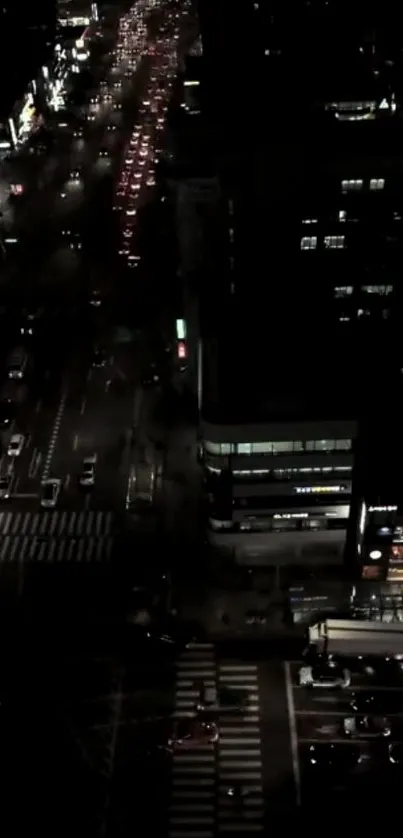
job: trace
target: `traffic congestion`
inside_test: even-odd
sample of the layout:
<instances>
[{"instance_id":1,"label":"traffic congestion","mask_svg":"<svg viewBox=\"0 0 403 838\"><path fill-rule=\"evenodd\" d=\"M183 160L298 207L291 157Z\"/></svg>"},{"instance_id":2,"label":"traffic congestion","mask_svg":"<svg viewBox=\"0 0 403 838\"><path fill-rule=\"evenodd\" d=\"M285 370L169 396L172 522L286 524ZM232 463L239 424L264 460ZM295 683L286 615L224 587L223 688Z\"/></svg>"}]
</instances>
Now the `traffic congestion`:
<instances>
[{"instance_id":1,"label":"traffic congestion","mask_svg":"<svg viewBox=\"0 0 403 838\"><path fill-rule=\"evenodd\" d=\"M161 152L166 115L177 65L177 38L182 19L176 3L160 4L153 0L141 0L97 38L85 87L71 90L65 106L31 141L32 148L47 148L47 154L30 154L39 170L44 164L37 191L32 182L22 190L23 200L13 206L4 222L16 245L7 255L2 293L8 306L3 311L3 375L0 388L0 415L3 449L0 471L1 526L5 537L0 546L1 561L18 554L25 560L74 561L74 551L66 538L75 532L79 539L79 561L110 561L113 552L114 512L127 509L128 486L138 486L137 472L150 473L152 479L151 506L162 484L161 459L149 442L144 464L131 435L134 421L138 426L138 445L148 429L151 393L174 374L169 339L154 340L151 323L145 332L135 331L122 286L122 276L137 260L137 209L160 198L156 188L156 162ZM113 205L126 177L128 189L118 197L123 202L115 234ZM39 525L48 540L41 543L31 538Z\"/></svg>"}]
</instances>

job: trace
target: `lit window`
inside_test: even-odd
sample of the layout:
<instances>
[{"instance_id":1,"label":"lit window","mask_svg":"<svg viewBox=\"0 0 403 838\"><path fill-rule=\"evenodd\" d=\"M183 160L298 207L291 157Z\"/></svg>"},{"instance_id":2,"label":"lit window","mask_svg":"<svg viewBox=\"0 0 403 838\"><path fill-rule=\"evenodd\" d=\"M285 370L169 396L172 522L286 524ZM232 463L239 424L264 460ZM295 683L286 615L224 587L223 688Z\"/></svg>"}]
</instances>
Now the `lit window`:
<instances>
[{"instance_id":1,"label":"lit window","mask_svg":"<svg viewBox=\"0 0 403 838\"><path fill-rule=\"evenodd\" d=\"M293 441L281 441L277 442L273 442L273 454L289 453L294 450L294 445Z\"/></svg>"},{"instance_id":2,"label":"lit window","mask_svg":"<svg viewBox=\"0 0 403 838\"><path fill-rule=\"evenodd\" d=\"M238 443L237 446L237 453L241 455L250 455L252 452L252 444L250 443Z\"/></svg>"},{"instance_id":3,"label":"lit window","mask_svg":"<svg viewBox=\"0 0 403 838\"><path fill-rule=\"evenodd\" d=\"M317 236L306 236L301 238L301 242L300 244L301 250L311 250L316 249L317 245Z\"/></svg>"},{"instance_id":4,"label":"lit window","mask_svg":"<svg viewBox=\"0 0 403 838\"><path fill-rule=\"evenodd\" d=\"M338 286L334 288L334 293L336 298L341 298L349 296L353 293L353 287L351 286Z\"/></svg>"},{"instance_id":5,"label":"lit window","mask_svg":"<svg viewBox=\"0 0 403 838\"><path fill-rule=\"evenodd\" d=\"M227 443L217 443L209 441L204 441L204 450L209 454L217 456L221 455L225 456L231 454L231 444Z\"/></svg>"},{"instance_id":6,"label":"lit window","mask_svg":"<svg viewBox=\"0 0 403 838\"><path fill-rule=\"evenodd\" d=\"M385 179L381 178L375 178L370 180L370 190L373 191L379 191L383 189L385 184Z\"/></svg>"},{"instance_id":7,"label":"lit window","mask_svg":"<svg viewBox=\"0 0 403 838\"><path fill-rule=\"evenodd\" d=\"M326 249L343 249L345 246L345 236L341 235L335 236L325 236L324 241L324 245Z\"/></svg>"},{"instance_id":8,"label":"lit window","mask_svg":"<svg viewBox=\"0 0 403 838\"><path fill-rule=\"evenodd\" d=\"M363 179L345 179L347 180L342 180L341 184L342 192L345 193L351 191L359 191L363 186Z\"/></svg>"},{"instance_id":9,"label":"lit window","mask_svg":"<svg viewBox=\"0 0 403 838\"><path fill-rule=\"evenodd\" d=\"M369 294L382 295L390 295L393 291L393 285L368 285L366 286L362 286L362 291Z\"/></svg>"},{"instance_id":10,"label":"lit window","mask_svg":"<svg viewBox=\"0 0 403 838\"><path fill-rule=\"evenodd\" d=\"M345 222L347 219L347 214L345 210L340 210L338 214L338 218L339 222Z\"/></svg>"},{"instance_id":11,"label":"lit window","mask_svg":"<svg viewBox=\"0 0 403 838\"><path fill-rule=\"evenodd\" d=\"M272 443L270 442L256 442L252 444L252 450L253 454L267 454L272 452Z\"/></svg>"}]
</instances>

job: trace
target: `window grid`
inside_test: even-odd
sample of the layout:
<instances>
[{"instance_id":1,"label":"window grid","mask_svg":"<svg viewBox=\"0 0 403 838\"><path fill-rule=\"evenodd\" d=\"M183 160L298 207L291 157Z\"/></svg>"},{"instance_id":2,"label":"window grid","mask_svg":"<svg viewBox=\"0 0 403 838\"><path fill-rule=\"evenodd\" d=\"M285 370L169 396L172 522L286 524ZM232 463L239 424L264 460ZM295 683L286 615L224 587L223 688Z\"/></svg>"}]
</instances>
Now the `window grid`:
<instances>
[{"instance_id":1,"label":"window grid","mask_svg":"<svg viewBox=\"0 0 403 838\"><path fill-rule=\"evenodd\" d=\"M379 295L390 295L393 291L393 285L366 285L362 286L361 290L366 293L370 294Z\"/></svg>"},{"instance_id":2,"label":"window grid","mask_svg":"<svg viewBox=\"0 0 403 838\"><path fill-rule=\"evenodd\" d=\"M383 189L385 185L385 179L381 178L372 178L370 181L370 190L373 191L379 191Z\"/></svg>"},{"instance_id":3,"label":"window grid","mask_svg":"<svg viewBox=\"0 0 403 838\"><path fill-rule=\"evenodd\" d=\"M326 249L343 249L345 246L345 235L330 235L324 237L324 245Z\"/></svg>"},{"instance_id":4,"label":"window grid","mask_svg":"<svg viewBox=\"0 0 403 838\"><path fill-rule=\"evenodd\" d=\"M287 441L259 442L251 443L215 443L207 441L204 444L204 448L207 454L218 456L227 456L234 454L241 456L262 455L286 455L292 453L302 453L306 452L317 453L330 453L338 451L350 451L352 447L352 439L327 439L329 440Z\"/></svg>"},{"instance_id":5,"label":"window grid","mask_svg":"<svg viewBox=\"0 0 403 838\"><path fill-rule=\"evenodd\" d=\"M342 298L347 297L352 295L353 291L353 286L337 286L335 287L334 288L334 293L336 298Z\"/></svg>"},{"instance_id":6,"label":"window grid","mask_svg":"<svg viewBox=\"0 0 403 838\"><path fill-rule=\"evenodd\" d=\"M341 182L342 193L345 193L351 191L359 191L363 186L363 179L346 179Z\"/></svg>"},{"instance_id":7,"label":"window grid","mask_svg":"<svg viewBox=\"0 0 403 838\"><path fill-rule=\"evenodd\" d=\"M301 238L300 245L301 250L315 250L317 247L317 236L305 236Z\"/></svg>"}]
</instances>

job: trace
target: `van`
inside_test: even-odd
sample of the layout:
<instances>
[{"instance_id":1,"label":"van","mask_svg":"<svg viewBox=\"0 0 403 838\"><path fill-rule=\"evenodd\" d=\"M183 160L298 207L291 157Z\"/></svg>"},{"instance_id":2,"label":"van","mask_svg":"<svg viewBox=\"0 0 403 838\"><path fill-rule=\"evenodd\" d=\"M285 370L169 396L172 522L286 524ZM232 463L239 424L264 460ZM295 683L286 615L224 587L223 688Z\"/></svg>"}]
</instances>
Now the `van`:
<instances>
[{"instance_id":1,"label":"van","mask_svg":"<svg viewBox=\"0 0 403 838\"><path fill-rule=\"evenodd\" d=\"M8 378L13 379L22 380L25 374L28 362L28 357L24 348L16 348L10 354L6 362L6 367Z\"/></svg>"}]
</instances>

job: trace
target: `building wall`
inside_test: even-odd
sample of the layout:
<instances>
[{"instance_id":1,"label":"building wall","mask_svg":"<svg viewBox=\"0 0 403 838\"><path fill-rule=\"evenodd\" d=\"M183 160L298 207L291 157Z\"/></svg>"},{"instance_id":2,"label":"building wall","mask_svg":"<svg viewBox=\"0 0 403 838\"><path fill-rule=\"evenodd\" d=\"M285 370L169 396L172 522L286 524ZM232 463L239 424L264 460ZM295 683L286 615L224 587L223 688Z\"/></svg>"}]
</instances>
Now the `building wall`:
<instances>
[{"instance_id":1,"label":"building wall","mask_svg":"<svg viewBox=\"0 0 403 838\"><path fill-rule=\"evenodd\" d=\"M208 423L202 424L203 456L207 502L207 538L213 546L233 555L241 562L257 559L270 564L298 563L303 564L317 563L320 555L325 562L343 562L352 493L352 474L354 462L354 443L357 432L356 421L334 421L324 422L295 422L254 425L214 426ZM270 440L273 444L273 451L266 453L240 453L245 442L260 446ZM276 443L285 448L290 445L290 452L273 453Z\"/></svg>"}]
</instances>

